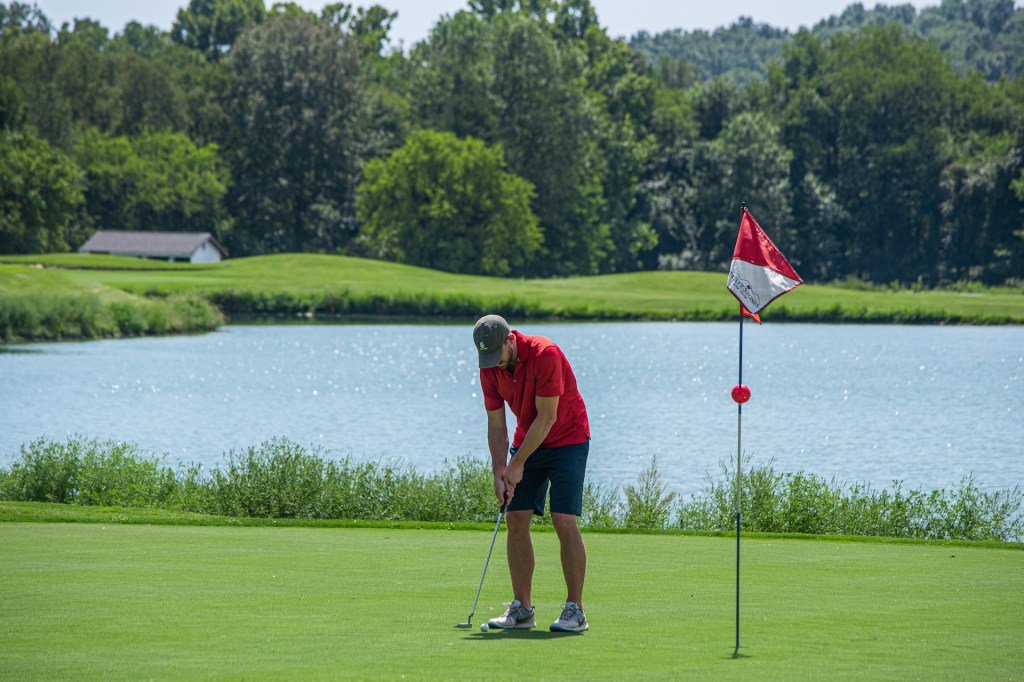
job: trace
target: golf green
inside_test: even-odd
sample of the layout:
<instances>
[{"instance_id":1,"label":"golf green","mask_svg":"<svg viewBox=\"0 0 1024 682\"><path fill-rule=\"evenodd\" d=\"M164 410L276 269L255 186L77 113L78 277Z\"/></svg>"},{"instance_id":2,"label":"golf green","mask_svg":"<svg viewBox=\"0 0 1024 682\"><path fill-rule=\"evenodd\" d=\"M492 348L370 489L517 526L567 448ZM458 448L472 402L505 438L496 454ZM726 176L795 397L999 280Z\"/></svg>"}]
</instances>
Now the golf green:
<instances>
[{"instance_id":1,"label":"golf green","mask_svg":"<svg viewBox=\"0 0 1024 682\"><path fill-rule=\"evenodd\" d=\"M470 613L491 532L397 529L204 527L0 522L0 679L415 679L419 680L714 679L1019 679L1024 663L1024 550L943 545L754 538L743 541L741 650L734 658L735 543L733 539L668 535L585 534L590 562L584 603L592 630L579 635L551 634L545 626L558 616L564 595L555 535L536 532L537 562L534 590L537 630L480 633L478 625L501 611L509 593L502 529L499 534L471 631L453 628Z\"/></svg>"}]
</instances>

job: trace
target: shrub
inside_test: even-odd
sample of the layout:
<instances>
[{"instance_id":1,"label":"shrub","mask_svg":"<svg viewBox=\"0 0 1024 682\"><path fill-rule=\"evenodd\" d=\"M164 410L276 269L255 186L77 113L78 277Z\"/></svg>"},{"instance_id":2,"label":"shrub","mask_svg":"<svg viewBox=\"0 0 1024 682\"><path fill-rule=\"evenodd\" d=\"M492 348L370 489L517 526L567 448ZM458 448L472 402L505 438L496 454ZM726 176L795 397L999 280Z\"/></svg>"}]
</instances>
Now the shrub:
<instances>
[{"instance_id":1,"label":"shrub","mask_svg":"<svg viewBox=\"0 0 1024 682\"><path fill-rule=\"evenodd\" d=\"M310 454L301 447L285 439L274 439L239 453L234 451L229 452L225 471L213 470L211 483L212 487L211 495L215 513L233 516L283 518L324 518L324 505L330 501L325 492L325 483L333 477L334 468L319 457L319 449Z\"/></svg>"},{"instance_id":2,"label":"shrub","mask_svg":"<svg viewBox=\"0 0 1024 682\"><path fill-rule=\"evenodd\" d=\"M20 459L12 463L2 491L5 499L16 501L67 503L73 503L77 487L76 480L78 471L80 442L72 439L65 444L43 439L39 439L20 448Z\"/></svg>"},{"instance_id":3,"label":"shrub","mask_svg":"<svg viewBox=\"0 0 1024 682\"><path fill-rule=\"evenodd\" d=\"M173 470L160 466L159 460L142 456L135 444L84 439L73 435L65 444L41 439L21 448L20 459L13 462L4 482L3 497L11 500L142 507L158 507L168 502L178 485Z\"/></svg>"}]
</instances>

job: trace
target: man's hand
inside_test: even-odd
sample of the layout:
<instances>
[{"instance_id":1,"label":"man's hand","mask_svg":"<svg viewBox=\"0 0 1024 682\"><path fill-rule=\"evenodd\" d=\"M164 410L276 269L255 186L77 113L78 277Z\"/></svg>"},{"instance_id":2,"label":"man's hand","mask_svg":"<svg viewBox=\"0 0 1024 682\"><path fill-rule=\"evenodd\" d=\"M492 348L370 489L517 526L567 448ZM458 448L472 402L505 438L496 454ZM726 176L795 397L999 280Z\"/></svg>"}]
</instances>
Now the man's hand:
<instances>
[{"instance_id":1,"label":"man's hand","mask_svg":"<svg viewBox=\"0 0 1024 682\"><path fill-rule=\"evenodd\" d=\"M523 478L523 463L516 457L512 457L508 463L503 476L505 486L508 492L508 497L510 502L516 487Z\"/></svg>"},{"instance_id":2,"label":"man's hand","mask_svg":"<svg viewBox=\"0 0 1024 682\"><path fill-rule=\"evenodd\" d=\"M508 490L503 477L501 476L496 476L494 480L494 492L501 505L507 505L511 498L511 494Z\"/></svg>"}]
</instances>

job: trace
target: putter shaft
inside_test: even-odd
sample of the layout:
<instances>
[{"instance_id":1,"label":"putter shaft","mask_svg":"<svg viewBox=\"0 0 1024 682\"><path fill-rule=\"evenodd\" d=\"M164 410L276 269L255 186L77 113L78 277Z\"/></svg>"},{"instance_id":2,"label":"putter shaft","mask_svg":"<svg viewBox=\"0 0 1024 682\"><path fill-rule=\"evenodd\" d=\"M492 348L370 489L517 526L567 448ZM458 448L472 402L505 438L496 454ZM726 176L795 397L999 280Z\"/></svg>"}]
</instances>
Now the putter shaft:
<instances>
[{"instance_id":1,"label":"putter shaft","mask_svg":"<svg viewBox=\"0 0 1024 682\"><path fill-rule=\"evenodd\" d=\"M503 504L500 508L492 536L481 576L472 609L467 619L467 623L458 625L461 627L472 628L472 618L475 613L477 606L482 586L494 545L497 533L501 523L501 519L506 509L506 505Z\"/></svg>"}]
</instances>

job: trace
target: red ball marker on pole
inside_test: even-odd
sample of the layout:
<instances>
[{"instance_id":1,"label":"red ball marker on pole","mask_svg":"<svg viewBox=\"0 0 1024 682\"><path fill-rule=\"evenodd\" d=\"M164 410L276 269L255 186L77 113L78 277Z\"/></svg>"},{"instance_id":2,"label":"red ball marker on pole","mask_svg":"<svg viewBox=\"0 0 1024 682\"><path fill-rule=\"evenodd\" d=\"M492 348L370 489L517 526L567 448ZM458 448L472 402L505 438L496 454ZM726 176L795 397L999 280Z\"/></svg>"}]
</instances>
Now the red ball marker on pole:
<instances>
[{"instance_id":1,"label":"red ball marker on pole","mask_svg":"<svg viewBox=\"0 0 1024 682\"><path fill-rule=\"evenodd\" d=\"M734 386L731 393L732 398L734 402L740 405L744 404L751 398L751 392L748 386L739 383L738 385Z\"/></svg>"}]
</instances>

